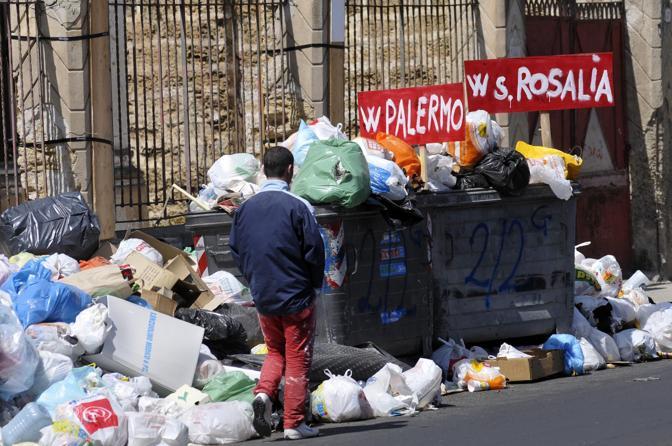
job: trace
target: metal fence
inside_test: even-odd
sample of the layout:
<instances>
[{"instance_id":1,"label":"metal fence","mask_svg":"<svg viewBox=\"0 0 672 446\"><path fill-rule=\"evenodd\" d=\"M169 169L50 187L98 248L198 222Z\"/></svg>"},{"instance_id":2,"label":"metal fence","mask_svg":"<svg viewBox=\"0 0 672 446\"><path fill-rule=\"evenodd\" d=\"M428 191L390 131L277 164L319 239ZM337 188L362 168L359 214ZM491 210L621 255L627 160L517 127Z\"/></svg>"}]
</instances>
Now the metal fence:
<instances>
[{"instance_id":1,"label":"metal fence","mask_svg":"<svg viewBox=\"0 0 672 446\"><path fill-rule=\"evenodd\" d=\"M577 20L613 20L620 19L625 15L624 4L623 0L613 1L581 2L574 0L526 0L525 5L525 15L531 17L548 17L569 18Z\"/></svg>"},{"instance_id":2,"label":"metal fence","mask_svg":"<svg viewBox=\"0 0 672 446\"><path fill-rule=\"evenodd\" d=\"M463 60L479 59L483 53L478 0L346 0L345 75L345 90L346 130L352 137L358 133L357 104L356 92L458 82L463 81Z\"/></svg>"},{"instance_id":3,"label":"metal fence","mask_svg":"<svg viewBox=\"0 0 672 446\"><path fill-rule=\"evenodd\" d=\"M152 219L163 215L165 201L169 202L165 215L177 216L188 211L181 195L172 196L171 187L174 183L195 193L207 181L207 169L223 154L242 152L261 154L265 146L286 139L292 125L304 114L291 73L288 55L284 49L289 0L252 1L248 0L129 0L123 1L109 0L110 20L114 129L116 200L118 222L122 223Z\"/></svg>"}]
</instances>

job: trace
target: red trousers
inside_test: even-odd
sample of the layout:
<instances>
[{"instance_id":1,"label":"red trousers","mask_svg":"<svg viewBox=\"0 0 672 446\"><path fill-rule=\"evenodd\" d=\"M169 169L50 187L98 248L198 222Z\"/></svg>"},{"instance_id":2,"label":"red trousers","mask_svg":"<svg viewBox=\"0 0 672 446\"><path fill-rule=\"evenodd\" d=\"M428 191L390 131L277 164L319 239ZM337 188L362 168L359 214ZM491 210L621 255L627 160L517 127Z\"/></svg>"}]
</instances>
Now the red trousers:
<instances>
[{"instance_id":1,"label":"red trousers","mask_svg":"<svg viewBox=\"0 0 672 446\"><path fill-rule=\"evenodd\" d=\"M259 314L260 325L263 333L268 352L261 371L261 378L253 393L265 393L272 399L277 400L279 383L284 374L285 379L284 398L284 429L293 429L300 425L305 419L305 406L309 380L309 375L312 359L315 324L315 317L314 304L296 314L271 316Z\"/></svg>"}]
</instances>

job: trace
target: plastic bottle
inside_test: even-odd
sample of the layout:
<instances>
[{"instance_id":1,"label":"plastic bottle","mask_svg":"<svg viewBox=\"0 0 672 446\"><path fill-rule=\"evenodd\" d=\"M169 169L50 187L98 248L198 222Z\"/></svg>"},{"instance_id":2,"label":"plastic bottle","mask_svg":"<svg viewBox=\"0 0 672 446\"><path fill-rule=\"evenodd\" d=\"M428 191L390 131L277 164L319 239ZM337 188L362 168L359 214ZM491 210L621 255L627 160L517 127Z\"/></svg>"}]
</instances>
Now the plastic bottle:
<instances>
[{"instance_id":1,"label":"plastic bottle","mask_svg":"<svg viewBox=\"0 0 672 446\"><path fill-rule=\"evenodd\" d=\"M477 380L472 380L467 383L467 388L469 392L485 391L490 389L490 385L486 382L476 381Z\"/></svg>"},{"instance_id":2,"label":"plastic bottle","mask_svg":"<svg viewBox=\"0 0 672 446\"><path fill-rule=\"evenodd\" d=\"M2 437L4 444L9 445L25 442L32 442L37 443L40 439L41 435L40 430L45 427L51 424L52 420L48 412L41 406L35 403L31 402L24 407L7 425L2 428Z\"/></svg>"}]
</instances>

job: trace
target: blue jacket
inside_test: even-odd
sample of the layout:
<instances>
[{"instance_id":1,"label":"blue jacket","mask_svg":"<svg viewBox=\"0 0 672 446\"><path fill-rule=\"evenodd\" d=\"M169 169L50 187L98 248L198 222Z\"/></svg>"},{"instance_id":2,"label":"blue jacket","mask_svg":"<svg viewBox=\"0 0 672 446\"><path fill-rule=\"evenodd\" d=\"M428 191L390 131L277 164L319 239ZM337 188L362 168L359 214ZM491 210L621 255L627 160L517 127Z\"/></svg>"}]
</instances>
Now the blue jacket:
<instances>
[{"instance_id":1,"label":"blue jacket","mask_svg":"<svg viewBox=\"0 0 672 446\"><path fill-rule=\"evenodd\" d=\"M291 314L301 311L311 304L315 296L315 289L321 288L324 272L324 246L312 206L306 201L290 193L287 183L281 180L269 180L262 186L261 191L244 203L235 214L229 240L233 256L241 272L247 279L257 310L262 314L276 315Z\"/></svg>"}]
</instances>

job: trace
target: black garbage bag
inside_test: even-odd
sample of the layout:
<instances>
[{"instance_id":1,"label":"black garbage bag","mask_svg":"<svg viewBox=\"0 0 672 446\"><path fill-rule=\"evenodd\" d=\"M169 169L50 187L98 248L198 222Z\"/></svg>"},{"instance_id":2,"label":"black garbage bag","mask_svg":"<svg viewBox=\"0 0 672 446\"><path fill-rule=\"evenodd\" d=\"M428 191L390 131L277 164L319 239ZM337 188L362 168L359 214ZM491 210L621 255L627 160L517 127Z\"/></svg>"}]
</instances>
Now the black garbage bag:
<instances>
[{"instance_id":1,"label":"black garbage bag","mask_svg":"<svg viewBox=\"0 0 672 446\"><path fill-rule=\"evenodd\" d=\"M410 227L424 220L424 216L416 207L412 199L408 196L405 200L395 202L383 196L372 194L367 201L367 204L373 205L379 207L381 214L386 221L388 225L396 229L401 229Z\"/></svg>"},{"instance_id":2,"label":"black garbage bag","mask_svg":"<svg viewBox=\"0 0 672 446\"><path fill-rule=\"evenodd\" d=\"M461 190L466 190L480 188L488 188L491 186L485 176L479 173L476 173L472 171L456 174L457 180L456 184L454 189Z\"/></svg>"},{"instance_id":3,"label":"black garbage bag","mask_svg":"<svg viewBox=\"0 0 672 446\"><path fill-rule=\"evenodd\" d=\"M204 339L204 343L218 359L222 359L228 355L244 353L250 353L250 348L246 345L247 336L246 332L242 324L228 315L221 314L204 310L185 308L180 308L175 313L175 317L186 322L205 328Z\"/></svg>"},{"instance_id":4,"label":"black garbage bag","mask_svg":"<svg viewBox=\"0 0 672 446\"><path fill-rule=\"evenodd\" d=\"M56 253L63 253L77 260L88 260L98 248L100 233L100 226L97 218L89 208L79 192L70 192L59 195L27 202L15 207L9 208L0 215L0 233L12 256L24 251L39 255L46 255Z\"/></svg>"},{"instance_id":5,"label":"black garbage bag","mask_svg":"<svg viewBox=\"0 0 672 446\"><path fill-rule=\"evenodd\" d=\"M526 188L529 183L530 175L528 164L524 156L517 151L503 148L499 148L494 151L487 154L479 164L474 168L474 172L482 174L491 186L500 192L507 195L518 195Z\"/></svg>"},{"instance_id":6,"label":"black garbage bag","mask_svg":"<svg viewBox=\"0 0 672 446\"><path fill-rule=\"evenodd\" d=\"M231 317L232 319L241 323L247 335L247 345L251 348L257 345L264 343L264 338L261 329L257 312L255 307L249 307L237 304L223 304L215 309L215 312L224 315Z\"/></svg>"}]
</instances>

